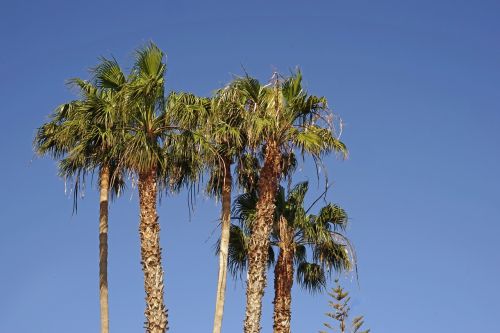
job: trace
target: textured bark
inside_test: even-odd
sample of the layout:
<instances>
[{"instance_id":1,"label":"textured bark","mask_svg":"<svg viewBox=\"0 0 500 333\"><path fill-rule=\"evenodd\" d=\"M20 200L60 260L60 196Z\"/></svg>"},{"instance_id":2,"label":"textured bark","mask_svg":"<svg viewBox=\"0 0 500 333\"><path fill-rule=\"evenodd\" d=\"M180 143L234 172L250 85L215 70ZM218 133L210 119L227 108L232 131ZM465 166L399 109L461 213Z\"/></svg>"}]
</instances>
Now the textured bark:
<instances>
[{"instance_id":1,"label":"textured bark","mask_svg":"<svg viewBox=\"0 0 500 333\"><path fill-rule=\"evenodd\" d=\"M274 333L290 333L291 311L291 291L293 284L293 258L294 254L293 249L293 231L288 227L287 222L282 216L279 221L279 229L280 241L279 246L280 250L277 263L275 267L274 286L275 291L274 306L274 323L273 325Z\"/></svg>"},{"instance_id":2,"label":"textured bark","mask_svg":"<svg viewBox=\"0 0 500 333\"><path fill-rule=\"evenodd\" d=\"M224 161L224 178L222 186L222 211L221 218L222 222L221 233L221 238L219 256L219 264L218 281L216 299L216 306L214 320L213 333L220 333L221 329L223 316L225 297L227 274L228 252L230 232L230 220L231 198L231 193L232 181L230 160L226 158Z\"/></svg>"},{"instance_id":3,"label":"textured bark","mask_svg":"<svg viewBox=\"0 0 500 333\"><path fill-rule=\"evenodd\" d=\"M103 166L100 171L100 200L99 223L99 275L100 297L100 311L101 333L109 333L109 318L108 295L107 263L108 261L108 208L109 186L110 171L108 166Z\"/></svg>"},{"instance_id":4,"label":"textured bark","mask_svg":"<svg viewBox=\"0 0 500 333\"><path fill-rule=\"evenodd\" d=\"M252 226L252 230L248 250L248 275L246 295L246 315L244 323L244 333L259 333L261 329L260 323L262 311L262 299L266 285L266 272L268 257L269 238L272 227L275 204L275 198L278 185L280 170L280 157L278 148L275 142L268 142L266 149L264 165L261 170L258 184L259 198L256 207L256 218Z\"/></svg>"},{"instance_id":5,"label":"textured bark","mask_svg":"<svg viewBox=\"0 0 500 333\"><path fill-rule=\"evenodd\" d=\"M164 284L163 280L164 274L161 262L160 233L160 228L156 209L157 193L156 170L154 168L149 172L139 174L139 181L140 217L140 225L139 229L141 246L141 262L144 275L144 285L146 294L145 325L146 333L164 333L167 329L167 311L164 302Z\"/></svg>"}]
</instances>

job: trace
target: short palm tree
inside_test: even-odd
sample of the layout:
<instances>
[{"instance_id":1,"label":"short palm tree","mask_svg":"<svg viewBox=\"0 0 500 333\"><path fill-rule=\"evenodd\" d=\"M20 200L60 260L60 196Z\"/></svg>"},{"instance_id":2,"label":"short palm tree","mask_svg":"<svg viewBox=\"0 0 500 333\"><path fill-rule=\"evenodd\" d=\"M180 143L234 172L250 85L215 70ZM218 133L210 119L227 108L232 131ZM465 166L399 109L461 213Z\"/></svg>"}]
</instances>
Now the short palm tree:
<instances>
[{"instance_id":1,"label":"short palm tree","mask_svg":"<svg viewBox=\"0 0 500 333\"><path fill-rule=\"evenodd\" d=\"M324 97L308 95L303 88L301 71L298 71L290 77L282 80L276 72L270 85L264 86L257 80L248 76L238 79L233 83L245 102L243 104L247 112L245 130L249 148L261 157L261 167L259 171L259 180L256 187L259 194L259 199L256 205L256 213L249 242L248 271L246 312L244 326L244 333L260 333L260 322L262 310L262 299L266 283L266 263L268 259L268 250L275 206L275 198L282 173L281 170L284 165L284 157L295 153L312 156L315 161L319 163L324 155L333 152L340 152L345 156L347 152L345 145L336 137L332 126L333 116Z\"/></svg>"},{"instance_id":2,"label":"short palm tree","mask_svg":"<svg viewBox=\"0 0 500 333\"><path fill-rule=\"evenodd\" d=\"M333 204L328 204L320 209L317 215L307 212L313 207L304 208L304 199L308 189L308 182L298 183L286 196L283 186L279 188L276 198L276 205L269 249L270 257L269 264L274 264L274 333L289 333L291 317L291 292L295 270L297 283L308 291L315 292L323 289L327 278L334 269L338 272L351 269L353 263L354 253L349 241L339 232L345 229L347 222L347 215L343 209ZM249 254L249 241L252 225L255 221L258 196L256 192L248 192L237 197L233 208L234 218L241 223L232 226L230 245L230 261L231 273L236 274L246 268ZM274 247L279 251L278 260L274 261ZM307 254L309 248L311 253Z\"/></svg>"},{"instance_id":3,"label":"short palm tree","mask_svg":"<svg viewBox=\"0 0 500 333\"><path fill-rule=\"evenodd\" d=\"M92 70L94 74L93 82L84 81L80 79L74 79L69 82L80 90L81 99L62 105L51 115L51 120L38 129L34 142L35 151L40 155L50 155L56 159L60 159L59 166L59 174L66 179L73 179L75 184L75 206L79 186L85 179L85 175L97 169L99 173L100 207L99 222L99 272L101 323L101 333L109 332L108 288L107 273L108 249L108 203L110 189L112 194L118 195L123 187L122 173L118 167L119 152L122 145L120 141L120 111L117 106L119 91L126 80L123 75L115 75L122 72L114 60L108 60L103 58L100 64ZM103 85L112 79L116 80L113 87Z\"/></svg>"}]
</instances>

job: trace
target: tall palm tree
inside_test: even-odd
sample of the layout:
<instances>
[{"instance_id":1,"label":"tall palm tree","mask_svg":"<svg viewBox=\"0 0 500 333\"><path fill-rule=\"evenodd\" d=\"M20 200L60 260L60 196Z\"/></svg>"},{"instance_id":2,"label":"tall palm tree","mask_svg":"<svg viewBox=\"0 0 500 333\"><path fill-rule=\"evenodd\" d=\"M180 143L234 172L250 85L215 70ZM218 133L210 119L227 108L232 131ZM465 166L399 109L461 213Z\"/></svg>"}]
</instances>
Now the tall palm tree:
<instances>
[{"instance_id":1,"label":"tall palm tree","mask_svg":"<svg viewBox=\"0 0 500 333\"><path fill-rule=\"evenodd\" d=\"M312 293L324 289L326 278L333 269L339 272L351 269L355 257L353 249L346 237L339 232L345 229L347 222L347 216L344 210L336 205L328 204L321 208L317 215L308 213L312 206L306 209L304 205L304 199L308 189L308 182L298 184L285 195L285 189L280 186L276 197L272 231L269 250L270 256L269 264L274 264L274 323L273 327L275 333L289 333L291 317L291 291L293 284L294 271L296 271L296 279L299 285ZM230 263L231 271L234 275L246 268L249 254L249 242L251 226L255 221L258 198L257 192L253 191L241 195L236 198L233 211L236 220L240 221L240 226L232 225L230 244ZM278 260L274 261L274 247L279 251ZM312 250L308 256L307 249Z\"/></svg>"},{"instance_id":2,"label":"tall palm tree","mask_svg":"<svg viewBox=\"0 0 500 333\"><path fill-rule=\"evenodd\" d=\"M308 95L302 86L302 73L298 71L290 77L281 81L279 74L275 73L272 83L266 86L262 86L259 81L248 76L239 79L234 83L242 96L246 98L247 122L245 128L249 146L253 151L258 151L262 159L262 166L259 171L259 180L257 186L259 197L256 207L256 216L252 229L249 246L246 312L244 326L244 333L260 333L260 322L262 310L262 299L266 283L266 263L268 259L268 252L269 240L275 206L275 198L282 172L283 157L295 152L305 155L311 155L316 162L320 163L322 157L331 152L340 152L345 156L347 152L345 145L336 137L331 125L332 114L327 105L327 100L323 97Z\"/></svg>"},{"instance_id":3,"label":"tall palm tree","mask_svg":"<svg viewBox=\"0 0 500 333\"><path fill-rule=\"evenodd\" d=\"M136 52L136 60L126 86L124 95L127 118L125 137L126 146L121 161L126 168L137 175L140 204L140 221L141 257L146 295L146 332L151 333L165 332L168 328L167 311L164 302L164 271L161 263L160 228L156 206L159 188L178 192L184 185L189 187L198 182L206 161L203 153L213 149L213 142L207 141L207 134L200 131L200 124L206 125L203 121L210 120L210 100L187 93L172 92L165 99L164 84L166 67L163 53L155 44L151 43Z\"/></svg>"},{"instance_id":4,"label":"tall palm tree","mask_svg":"<svg viewBox=\"0 0 500 333\"><path fill-rule=\"evenodd\" d=\"M186 151L193 151L194 146L199 154L187 159L192 168L196 168L199 173L208 173L209 177L206 188L208 195L221 199L221 237L219 255L219 266L213 332L220 333L222 324L227 276L228 245L229 241L231 204L231 195L233 184L232 165L236 164L236 171L241 178L243 174L241 170L246 170L244 164L248 159L245 153L245 133L242 129L244 114L241 97L231 84L215 91L211 98L198 97L191 94L170 94L168 101L171 120L180 128L188 129L184 133L192 139L187 145ZM199 136L198 141L195 136ZM179 146L178 142L175 146Z\"/></svg>"},{"instance_id":5,"label":"tall palm tree","mask_svg":"<svg viewBox=\"0 0 500 333\"><path fill-rule=\"evenodd\" d=\"M165 144L170 128L166 121L166 115L164 93L164 77L166 68L163 52L152 43L136 51L136 59L126 86L125 96L128 119L126 128L125 139L126 144L122 161L124 166L138 176L138 186L140 210L140 223L139 228L141 252L141 262L144 275L144 285L146 294L145 325L146 333L164 333L168 328L167 310L164 301L164 272L161 261L160 232L160 226L157 211L158 182L159 176L163 175L166 163L165 154Z\"/></svg>"},{"instance_id":6,"label":"tall palm tree","mask_svg":"<svg viewBox=\"0 0 500 333\"><path fill-rule=\"evenodd\" d=\"M233 179L230 166L235 162L239 165L237 169L241 169L244 160L245 140L244 133L241 129L243 122L243 115L238 96L231 85L217 91L211 102L209 124L207 134L215 149L213 154L209 149L207 159L210 176L208 187L209 193L221 197L222 204L221 211L221 238L219 256L219 265L215 312L214 318L213 333L221 333L227 277L228 250L230 230L231 198L231 192L233 184Z\"/></svg>"},{"instance_id":7,"label":"tall palm tree","mask_svg":"<svg viewBox=\"0 0 500 333\"><path fill-rule=\"evenodd\" d=\"M80 91L81 99L62 105L51 115L51 120L39 128L35 137L34 144L35 151L40 155L50 155L56 159L61 159L59 163L59 174L66 179L74 179L75 187L75 209L79 186L85 179L85 175L97 169L99 174L99 186L100 196L99 213L99 274L100 296L100 311L101 333L109 333L109 319L107 265L108 257L108 203L110 190L115 196L119 194L124 184L118 164L120 147L119 110L117 106L117 97L125 79L123 75L116 75L122 72L114 60L108 60L103 58L100 64L92 70L94 74L93 82L84 81L80 79L73 79L69 82ZM115 86L105 85L113 79Z\"/></svg>"}]
</instances>

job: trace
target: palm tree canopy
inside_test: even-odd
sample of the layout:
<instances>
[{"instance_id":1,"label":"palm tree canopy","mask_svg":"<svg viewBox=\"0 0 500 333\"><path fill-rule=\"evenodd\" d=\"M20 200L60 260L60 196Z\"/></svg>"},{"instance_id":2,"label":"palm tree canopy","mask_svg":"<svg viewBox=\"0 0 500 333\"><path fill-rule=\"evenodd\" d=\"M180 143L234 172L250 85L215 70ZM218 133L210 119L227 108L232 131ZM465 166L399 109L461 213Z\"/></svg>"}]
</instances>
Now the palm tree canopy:
<instances>
[{"instance_id":1,"label":"palm tree canopy","mask_svg":"<svg viewBox=\"0 0 500 333\"><path fill-rule=\"evenodd\" d=\"M124 139L126 143L121 161L127 169L140 174L156 169L158 183L161 188L177 191L184 186L189 186L198 180L203 163L200 158L200 150L205 143L202 136L197 131L196 125L204 115L202 111L207 103L207 99L188 93L180 93L172 92L165 95L165 73L167 68L164 53L154 43L150 43L136 51L135 61L131 73L126 80L126 84L121 95L126 115ZM113 86L121 77L102 81L102 85Z\"/></svg>"},{"instance_id":2,"label":"palm tree canopy","mask_svg":"<svg viewBox=\"0 0 500 333\"><path fill-rule=\"evenodd\" d=\"M74 194L76 199L80 185L84 183L86 174L104 165L110 167L112 176L110 184L113 196L118 195L124 186L123 176L118 167L119 156L123 145L121 132L122 127L121 118L122 111L119 105L119 93L125 81L116 79L114 86L104 83L120 76L121 70L116 61L102 58L101 63L91 70L93 77L91 82L77 78L69 80L68 84L78 91L79 99L61 105L50 115L50 120L38 129L34 141L34 149L38 155L49 155L59 160L59 173L62 178L74 180L75 189Z\"/></svg>"},{"instance_id":3,"label":"palm tree canopy","mask_svg":"<svg viewBox=\"0 0 500 333\"><path fill-rule=\"evenodd\" d=\"M270 139L276 142L282 155L288 155L294 152L303 156L307 154L312 156L318 163L323 155L333 152L340 152L344 157L348 155L346 147L336 135L334 127L334 116L328 106L326 98L310 95L305 91L302 81L302 73L298 70L289 77L282 80L278 73L274 74L273 80L270 84L263 86L258 80L248 76L238 78L232 83L241 96L241 105L247 112L245 129L249 146L256 150L260 147L265 148Z\"/></svg>"},{"instance_id":4,"label":"palm tree canopy","mask_svg":"<svg viewBox=\"0 0 500 333\"><path fill-rule=\"evenodd\" d=\"M164 78L166 67L163 52L152 43L136 51L134 64L123 94L124 104L127 110L125 138L126 145L123 156L123 162L128 169L141 173L163 166L163 145L167 132L167 125L165 121L164 96Z\"/></svg>"},{"instance_id":5,"label":"palm tree canopy","mask_svg":"<svg viewBox=\"0 0 500 333\"><path fill-rule=\"evenodd\" d=\"M244 111L240 106L241 98L233 85L229 84L222 88L215 91L210 98L200 97L190 94L182 93L169 95L167 106L171 110L169 120L179 128L188 129L192 141L188 143L193 151L193 147L196 147L196 153L194 158L199 157L198 163L200 167L198 171L209 175L206 190L209 195L220 196L221 192L222 182L226 168L226 163L230 165L236 162L238 166L237 170L242 169L246 143L245 132L242 127L244 123Z\"/></svg>"}]
</instances>

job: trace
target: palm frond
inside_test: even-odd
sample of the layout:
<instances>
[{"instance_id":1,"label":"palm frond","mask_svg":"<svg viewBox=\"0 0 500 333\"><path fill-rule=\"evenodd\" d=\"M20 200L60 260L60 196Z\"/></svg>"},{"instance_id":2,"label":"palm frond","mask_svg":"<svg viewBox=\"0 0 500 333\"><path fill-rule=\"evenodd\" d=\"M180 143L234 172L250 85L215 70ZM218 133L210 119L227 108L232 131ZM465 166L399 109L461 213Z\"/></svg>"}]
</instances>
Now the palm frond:
<instances>
[{"instance_id":1,"label":"palm frond","mask_svg":"<svg viewBox=\"0 0 500 333\"><path fill-rule=\"evenodd\" d=\"M308 291L312 293L316 293L322 291L326 286L326 282L325 277L326 275L322 266L315 263L303 262L297 267L296 279L298 284L303 288Z\"/></svg>"},{"instance_id":2,"label":"palm frond","mask_svg":"<svg viewBox=\"0 0 500 333\"><path fill-rule=\"evenodd\" d=\"M121 90L124 86L126 82L126 78L118 63L115 58L109 59L101 56L100 62L97 66L91 69L91 74L93 75L93 79L96 83L97 87L104 89L111 89L117 91Z\"/></svg>"}]
</instances>

